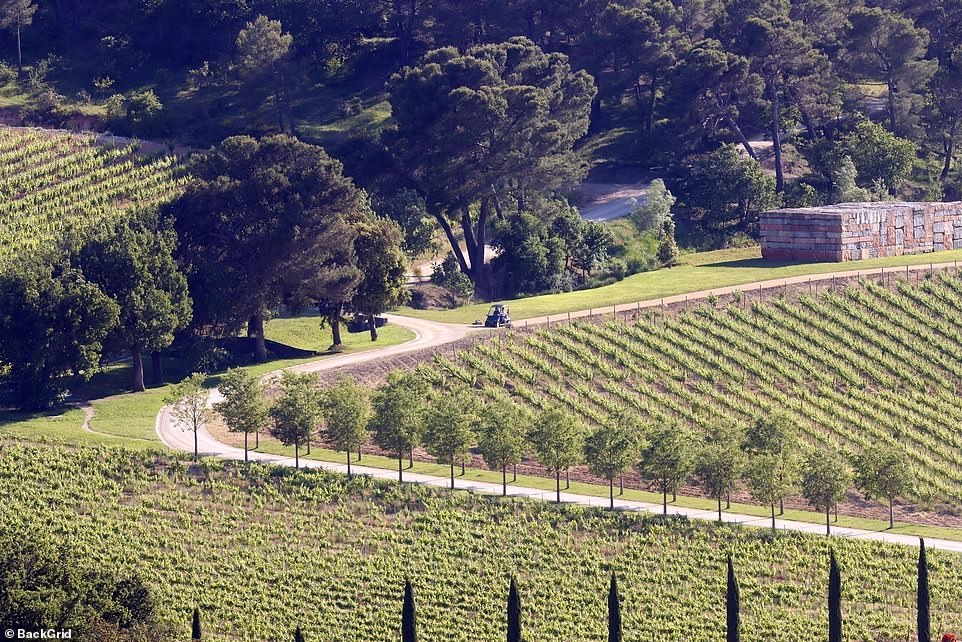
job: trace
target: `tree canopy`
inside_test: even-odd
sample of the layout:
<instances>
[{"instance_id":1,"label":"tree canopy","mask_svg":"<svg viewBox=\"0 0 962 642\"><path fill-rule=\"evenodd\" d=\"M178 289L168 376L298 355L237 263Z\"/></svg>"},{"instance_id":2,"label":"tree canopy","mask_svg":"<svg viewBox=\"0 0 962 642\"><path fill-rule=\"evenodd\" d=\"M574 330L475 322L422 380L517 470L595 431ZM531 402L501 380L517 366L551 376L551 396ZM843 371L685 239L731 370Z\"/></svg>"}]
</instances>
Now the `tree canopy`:
<instances>
[{"instance_id":1,"label":"tree canopy","mask_svg":"<svg viewBox=\"0 0 962 642\"><path fill-rule=\"evenodd\" d=\"M354 231L350 224L369 215L368 203L361 192L342 173L342 166L322 149L287 136L277 135L258 140L245 136L231 137L197 158L190 167L194 179L172 208L181 242L179 257L187 267L188 281L198 303L194 310L198 323L219 325L230 333L249 323L249 331L256 340L256 355L262 360L266 354L263 338L263 319L268 310L282 303L312 304L325 300L349 301L362 277L354 264Z\"/></svg>"},{"instance_id":2,"label":"tree canopy","mask_svg":"<svg viewBox=\"0 0 962 642\"><path fill-rule=\"evenodd\" d=\"M116 325L119 315L118 305L93 284L86 280L80 270L64 265L42 265L27 263L14 270L0 271L0 362L0 373L17 406L27 409L42 409L64 400L72 383L89 379L98 369L105 342L109 333Z\"/></svg>"},{"instance_id":3,"label":"tree canopy","mask_svg":"<svg viewBox=\"0 0 962 642\"><path fill-rule=\"evenodd\" d=\"M574 143L587 132L591 102L595 91L592 79L585 71L573 71L565 54L546 53L528 38L518 37L499 44L478 45L462 52L450 46L429 52L414 66L403 68L387 85L395 126L386 139L406 177L420 190L445 233L463 271L478 284L483 282L484 255L489 217L514 205L521 211L532 194L549 190L580 177L585 169L573 151ZM451 223L459 227L468 252L462 252Z\"/></svg>"}]
</instances>

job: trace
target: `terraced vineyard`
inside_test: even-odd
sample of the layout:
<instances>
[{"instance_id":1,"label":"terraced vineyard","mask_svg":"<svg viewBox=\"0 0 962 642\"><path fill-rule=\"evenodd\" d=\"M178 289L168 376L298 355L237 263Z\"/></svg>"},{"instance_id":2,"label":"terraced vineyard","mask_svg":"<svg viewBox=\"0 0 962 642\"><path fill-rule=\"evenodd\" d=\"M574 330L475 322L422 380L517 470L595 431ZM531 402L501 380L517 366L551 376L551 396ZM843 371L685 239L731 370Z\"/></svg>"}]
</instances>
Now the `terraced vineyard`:
<instances>
[{"instance_id":1,"label":"terraced vineyard","mask_svg":"<svg viewBox=\"0 0 962 642\"><path fill-rule=\"evenodd\" d=\"M70 543L81 558L100 569L137 570L153 590L160 615L176 624L185 640L194 605L203 611L204 640L283 640L300 624L309 640L397 640L404 576L415 582L421 638L427 642L478 642L504 639L504 600L508 575L518 575L527 641L605 640L607 573L619 573L626 640L710 642L724 637L725 554L732 552L740 576L743 640L823 640L827 618L825 599L829 547L835 547L842 567L845 640L914 640L915 549L881 544L747 530L632 515L443 492L321 473L298 473L210 461L190 470L183 461L121 450L24 445L0 442L0 532ZM958 590L962 557L936 550L929 553L933 633L962 628L962 603Z\"/></svg>"},{"instance_id":2,"label":"terraced vineyard","mask_svg":"<svg viewBox=\"0 0 962 642\"><path fill-rule=\"evenodd\" d=\"M150 159L137 155L135 145L123 148L97 145L94 135L45 130L0 128L0 261L19 252L31 252L61 238L67 231L95 228L135 208L168 200L178 193L186 181L174 157L168 156Z\"/></svg>"},{"instance_id":3,"label":"terraced vineyard","mask_svg":"<svg viewBox=\"0 0 962 642\"><path fill-rule=\"evenodd\" d=\"M720 310L707 305L674 317L645 319L631 324L616 321L571 323L483 343L452 356L438 356L423 372L438 388L470 384L494 400L511 400L533 409L560 405L597 425L625 412L634 412L653 423L684 422L702 431L722 419L748 423L761 414L782 411L792 415L808 445L854 452L869 444L884 443L906 450L918 470L920 499L959 505L962 494L962 359L962 278L941 273L915 285L900 281L890 289L869 280L841 291L753 305L749 311L736 304Z\"/></svg>"}]
</instances>

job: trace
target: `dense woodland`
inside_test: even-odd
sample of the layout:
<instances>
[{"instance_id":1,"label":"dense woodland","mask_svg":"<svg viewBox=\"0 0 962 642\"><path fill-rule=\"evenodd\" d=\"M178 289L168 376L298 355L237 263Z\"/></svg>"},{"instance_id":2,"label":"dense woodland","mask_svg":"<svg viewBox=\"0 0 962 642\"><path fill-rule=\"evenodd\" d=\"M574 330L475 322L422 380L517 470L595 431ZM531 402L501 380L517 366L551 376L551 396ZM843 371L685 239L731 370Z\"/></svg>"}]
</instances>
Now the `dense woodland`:
<instances>
[{"instance_id":1,"label":"dense woodland","mask_svg":"<svg viewBox=\"0 0 962 642\"><path fill-rule=\"evenodd\" d=\"M369 318L409 299L400 284L409 261L439 248L450 255L433 279L461 295L485 299L594 286L642 270L672 266L681 249L751 243L759 211L776 206L900 197L936 199L957 197L958 171L953 163L962 117L962 3L692 0L611 3L599 0L460 2L433 1L108 2L7 0L0 4L0 22L9 32L3 91L27 123L83 125L170 142L179 151L216 146L184 162L190 180L182 196L138 218L67 239L65 246L4 276L4 309L28 311L5 319L8 336L27 326L54 328L55 305L79 296L104 305L88 305L72 331L58 328L60 358L30 356L37 343L5 349L8 374L27 361L34 375L13 380L44 382L64 371L88 372L103 352L158 353L183 332L192 337L231 336L246 329L263 359L263 318L279 308L320 308L338 342L339 319L349 311ZM650 199L633 216L635 241L618 246L609 227L583 221L570 203L571 188L585 180L653 180ZM42 311L25 293L46 287L54 303ZM498 257L484 264L485 246L493 247ZM142 274L120 286L116 274Z\"/></svg>"},{"instance_id":2,"label":"dense woodland","mask_svg":"<svg viewBox=\"0 0 962 642\"><path fill-rule=\"evenodd\" d=\"M325 147L384 212L403 224L416 249L424 249L423 218L440 228L471 288L484 298L566 289L666 264L665 255L621 256L598 229L573 235L562 218L572 186L584 178L663 179L673 195L677 232L683 246L706 247L750 241L758 211L776 206L901 197L932 200L959 197L959 176L953 163L962 120L962 5L956 1L833 2L829 0L490 1L466 3L442 0L185 2L179 1L40 2L24 22L12 10L25 0L7 0L10 52L20 23L35 99L32 118L66 121L71 113L98 113L98 125L121 132L205 146L233 134L287 133ZM496 245L505 257L499 266L479 267L485 244ZM658 223L645 229L656 239L666 234ZM535 274L519 266L535 263Z\"/></svg>"}]
</instances>

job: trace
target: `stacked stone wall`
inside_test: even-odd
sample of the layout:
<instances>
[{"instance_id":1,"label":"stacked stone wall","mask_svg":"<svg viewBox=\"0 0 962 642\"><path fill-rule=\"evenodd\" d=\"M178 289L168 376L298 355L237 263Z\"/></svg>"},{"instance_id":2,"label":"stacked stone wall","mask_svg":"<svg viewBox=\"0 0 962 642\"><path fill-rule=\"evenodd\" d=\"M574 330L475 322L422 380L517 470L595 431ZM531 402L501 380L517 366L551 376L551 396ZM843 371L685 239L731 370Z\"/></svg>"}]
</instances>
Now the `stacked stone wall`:
<instances>
[{"instance_id":1,"label":"stacked stone wall","mask_svg":"<svg viewBox=\"0 0 962 642\"><path fill-rule=\"evenodd\" d=\"M878 203L849 203L817 208L786 209L763 213L760 221L763 258L771 260L812 261L842 261L920 253L962 248L962 203L923 203L882 202Z\"/></svg>"}]
</instances>

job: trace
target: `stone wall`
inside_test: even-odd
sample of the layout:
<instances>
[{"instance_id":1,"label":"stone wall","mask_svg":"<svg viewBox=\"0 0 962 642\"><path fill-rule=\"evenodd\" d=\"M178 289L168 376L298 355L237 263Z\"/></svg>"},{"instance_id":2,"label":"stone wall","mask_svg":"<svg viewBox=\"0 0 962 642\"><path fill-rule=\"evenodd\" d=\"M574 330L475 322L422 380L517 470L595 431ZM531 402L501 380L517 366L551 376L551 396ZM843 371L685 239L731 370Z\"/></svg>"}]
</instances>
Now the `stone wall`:
<instances>
[{"instance_id":1,"label":"stone wall","mask_svg":"<svg viewBox=\"0 0 962 642\"><path fill-rule=\"evenodd\" d=\"M906 202L878 202L874 203L849 203L813 208L782 209L763 213L760 218L762 252L764 259L799 261L842 261L920 253L962 248L962 203Z\"/></svg>"}]
</instances>

